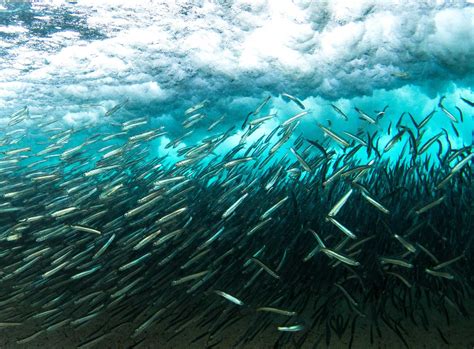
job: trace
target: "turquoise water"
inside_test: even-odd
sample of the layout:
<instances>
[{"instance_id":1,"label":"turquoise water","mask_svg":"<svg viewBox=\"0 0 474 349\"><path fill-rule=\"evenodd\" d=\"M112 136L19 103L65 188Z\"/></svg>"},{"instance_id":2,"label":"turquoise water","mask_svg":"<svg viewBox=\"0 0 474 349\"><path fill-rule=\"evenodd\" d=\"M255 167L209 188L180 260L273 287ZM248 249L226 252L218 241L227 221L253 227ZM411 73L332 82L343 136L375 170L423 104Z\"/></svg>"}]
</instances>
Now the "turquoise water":
<instances>
[{"instance_id":1,"label":"turquoise water","mask_svg":"<svg viewBox=\"0 0 474 349\"><path fill-rule=\"evenodd\" d=\"M154 332L162 333L163 348L189 330L180 345L256 347L260 337L270 347L309 347L341 341L350 348L356 336L384 339L391 332L397 346L417 346L418 338L404 330L408 327L429 331L442 346L457 342L444 325L467 318L472 307L472 162L474 55L474 8L470 2L363 2L351 5L340 2L290 1L184 1L180 2L76 1L0 1L0 254L1 276L0 310L5 319L1 326L17 329L5 343L10 347L47 339L47 333L82 331L86 336L72 339L65 347L103 345L106 338L123 335L121 346L151 345ZM24 310L11 315L12 306Z\"/></svg>"}]
</instances>

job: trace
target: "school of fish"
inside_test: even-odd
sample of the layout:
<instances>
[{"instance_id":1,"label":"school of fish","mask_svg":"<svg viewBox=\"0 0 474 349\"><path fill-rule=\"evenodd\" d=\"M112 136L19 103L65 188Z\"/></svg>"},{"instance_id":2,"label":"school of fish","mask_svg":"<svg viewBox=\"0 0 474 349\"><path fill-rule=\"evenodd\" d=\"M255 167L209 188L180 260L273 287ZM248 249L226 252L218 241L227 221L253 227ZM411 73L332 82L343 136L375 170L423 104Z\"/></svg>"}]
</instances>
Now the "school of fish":
<instances>
[{"instance_id":1,"label":"school of fish","mask_svg":"<svg viewBox=\"0 0 474 349\"><path fill-rule=\"evenodd\" d=\"M276 115L266 113L273 100L269 95L242 119L244 124L226 128L225 117L212 117L206 113L209 100L183 110L182 134L172 137L164 127L152 128L146 116L124 121L120 114L129 102L128 98L105 113L108 125L99 131L91 124L68 126L53 117L31 118L28 107L19 108L0 132L0 328L35 325L37 330L17 340L17 345L33 343L49 332L66 328L77 329L106 318L117 327L100 328L76 346L80 348L100 347L124 323L133 324L129 346L137 345L159 324L166 324L163 336L170 340L192 326L202 333L189 343L209 348L220 345L223 331L238 324L246 328L233 346L249 346L258 335L266 331L272 334L276 348L331 342L331 336L349 335L351 348L360 318L370 319L370 340L382 335L381 326L395 332L403 346L410 347L404 326L431 326L425 309L434 307L449 323L449 314L468 315L464 302L473 299L472 218L473 207L472 164L472 144L454 147L451 140L460 138L458 126L472 121L472 102L463 97L455 111L445 107L443 97L429 115L391 115L389 106L374 114L354 106L353 112L332 104L333 111L344 120L358 118L364 126L360 132L341 131L315 121L313 138L304 137L297 126L312 113L296 96L281 94L300 111L288 116L273 129L250 143L247 139L269 121L279 120ZM172 138L166 147L177 151L179 160L156 156L149 143L164 136ZM223 153L219 147L236 134L241 135L238 145ZM452 129L438 127L433 117L449 120ZM379 126L384 117L394 121L386 130ZM196 129L207 131L207 137L196 140ZM401 153L395 157L385 156L396 149ZM439 327L440 341L449 342ZM437 132L426 136L427 127Z\"/></svg>"}]
</instances>

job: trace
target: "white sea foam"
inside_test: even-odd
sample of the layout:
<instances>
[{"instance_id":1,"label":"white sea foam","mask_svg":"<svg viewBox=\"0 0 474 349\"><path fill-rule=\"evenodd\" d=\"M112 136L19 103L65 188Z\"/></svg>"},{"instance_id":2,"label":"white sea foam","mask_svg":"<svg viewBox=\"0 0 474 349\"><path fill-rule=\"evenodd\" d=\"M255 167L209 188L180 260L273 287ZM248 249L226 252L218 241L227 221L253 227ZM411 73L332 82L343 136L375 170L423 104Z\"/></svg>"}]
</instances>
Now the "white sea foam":
<instances>
[{"instance_id":1,"label":"white sea foam","mask_svg":"<svg viewBox=\"0 0 474 349\"><path fill-rule=\"evenodd\" d=\"M54 105L54 113L65 120L99 119L106 109L129 97L129 111L156 117L166 115L177 118L192 104L209 98L216 114L228 112L227 122L239 121L268 93L278 96L282 91L298 96L312 109L312 114L303 123L328 117L339 123L329 106L330 101L338 101L338 105L352 107L355 102L383 108L374 101L391 100L391 110L397 96L405 100L399 104L425 110L431 108L437 95L458 88L464 88L464 94L470 98L474 73L474 6L466 2L400 1L307 1L300 0L170 1L80 0L75 5L56 0L42 7L29 9L54 33L40 38L28 25L19 23L0 28L1 32L11 35L0 48L5 52L0 58L0 104L3 116L25 105L39 108ZM87 29L98 35L90 35L59 24L51 24L55 11L68 12L81 19ZM76 104L92 105L89 110L73 110ZM298 109L289 103L286 107L289 114ZM374 95L370 103L362 96ZM44 13L45 6L52 13Z\"/></svg>"}]
</instances>

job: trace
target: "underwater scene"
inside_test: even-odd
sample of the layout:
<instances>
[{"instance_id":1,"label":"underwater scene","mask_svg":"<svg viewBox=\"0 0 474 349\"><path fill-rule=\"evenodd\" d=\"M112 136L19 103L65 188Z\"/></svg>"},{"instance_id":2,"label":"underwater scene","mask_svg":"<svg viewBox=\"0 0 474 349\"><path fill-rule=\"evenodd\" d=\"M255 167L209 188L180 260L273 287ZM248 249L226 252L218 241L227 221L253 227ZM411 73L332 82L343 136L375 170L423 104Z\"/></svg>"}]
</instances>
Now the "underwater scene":
<instances>
[{"instance_id":1,"label":"underwater scene","mask_svg":"<svg viewBox=\"0 0 474 349\"><path fill-rule=\"evenodd\" d=\"M449 348L474 349L474 189L472 180L474 83L474 1L211 0L76 0L0 1L0 348Z\"/></svg>"}]
</instances>

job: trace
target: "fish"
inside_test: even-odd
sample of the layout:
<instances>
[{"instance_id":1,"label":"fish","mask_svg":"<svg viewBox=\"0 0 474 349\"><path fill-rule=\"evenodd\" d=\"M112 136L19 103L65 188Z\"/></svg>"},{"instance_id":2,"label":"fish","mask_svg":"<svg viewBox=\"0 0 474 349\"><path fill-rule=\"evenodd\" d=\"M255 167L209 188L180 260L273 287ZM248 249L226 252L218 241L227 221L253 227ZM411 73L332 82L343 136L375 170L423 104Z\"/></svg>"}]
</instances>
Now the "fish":
<instances>
[{"instance_id":1,"label":"fish","mask_svg":"<svg viewBox=\"0 0 474 349\"><path fill-rule=\"evenodd\" d=\"M177 280L172 281L172 286L176 286L193 280L198 279L205 275L209 273L209 269L205 271L200 272L190 275L188 275Z\"/></svg>"},{"instance_id":2,"label":"fish","mask_svg":"<svg viewBox=\"0 0 474 349\"><path fill-rule=\"evenodd\" d=\"M428 256L436 263L439 263L439 261L431 252L427 250L424 246L417 242L416 245L422 251Z\"/></svg>"},{"instance_id":3,"label":"fish","mask_svg":"<svg viewBox=\"0 0 474 349\"><path fill-rule=\"evenodd\" d=\"M255 159L251 157L245 157L243 158L233 159L233 160L226 162L223 166L224 168L229 169L237 165L251 161Z\"/></svg>"},{"instance_id":4,"label":"fish","mask_svg":"<svg viewBox=\"0 0 474 349\"><path fill-rule=\"evenodd\" d=\"M205 114L197 113L199 114L194 114L190 116L185 120L182 123L183 128L186 129L187 129L195 125L201 121L201 120L205 119L206 115Z\"/></svg>"},{"instance_id":5,"label":"fish","mask_svg":"<svg viewBox=\"0 0 474 349\"><path fill-rule=\"evenodd\" d=\"M341 254L326 248L322 248L321 251L327 255L327 256L335 258L344 263L351 266L359 266L360 264L361 263Z\"/></svg>"},{"instance_id":6,"label":"fish","mask_svg":"<svg viewBox=\"0 0 474 349\"><path fill-rule=\"evenodd\" d=\"M345 147L349 147L350 145L350 144L338 135L329 129L320 124L318 126L323 130L325 134L326 134L342 146Z\"/></svg>"},{"instance_id":7,"label":"fish","mask_svg":"<svg viewBox=\"0 0 474 349\"><path fill-rule=\"evenodd\" d=\"M397 278L398 279L405 285L409 288L412 288L412 284L408 281L404 277L399 274L395 272L385 271L385 274L391 275Z\"/></svg>"},{"instance_id":8,"label":"fish","mask_svg":"<svg viewBox=\"0 0 474 349\"><path fill-rule=\"evenodd\" d=\"M410 74L406 72L402 71L398 71L400 72L395 72L390 74L391 76L396 77L402 79L408 79L410 78Z\"/></svg>"},{"instance_id":9,"label":"fish","mask_svg":"<svg viewBox=\"0 0 474 349\"><path fill-rule=\"evenodd\" d=\"M84 232L96 234L100 235L102 234L101 231L88 227L77 225L71 225L70 227L76 230Z\"/></svg>"},{"instance_id":10,"label":"fish","mask_svg":"<svg viewBox=\"0 0 474 349\"><path fill-rule=\"evenodd\" d=\"M243 195L234 203L222 214L222 219L225 219L232 215L239 205L247 198L248 194L249 193L246 193Z\"/></svg>"},{"instance_id":11,"label":"fish","mask_svg":"<svg viewBox=\"0 0 474 349\"><path fill-rule=\"evenodd\" d=\"M254 119L249 122L249 125L254 126L256 126L274 118L278 115L276 114L271 114L258 118Z\"/></svg>"},{"instance_id":12,"label":"fish","mask_svg":"<svg viewBox=\"0 0 474 349\"><path fill-rule=\"evenodd\" d=\"M24 106L23 108L15 112L9 116L9 119L8 126L14 126L29 118L30 118L28 106Z\"/></svg>"},{"instance_id":13,"label":"fish","mask_svg":"<svg viewBox=\"0 0 474 349\"><path fill-rule=\"evenodd\" d=\"M286 196L264 212L260 217L260 220L263 221L270 217L273 213L275 211L280 207L288 200L289 196Z\"/></svg>"},{"instance_id":14,"label":"fish","mask_svg":"<svg viewBox=\"0 0 474 349\"><path fill-rule=\"evenodd\" d=\"M445 196L441 196L441 197L430 202L424 206L414 212L418 215L419 215L431 209L436 206L437 206L443 202L445 198Z\"/></svg>"},{"instance_id":15,"label":"fish","mask_svg":"<svg viewBox=\"0 0 474 349\"><path fill-rule=\"evenodd\" d=\"M148 124L148 120L139 120L141 121L136 121L138 122L124 124L122 127L122 131L128 131L138 127L143 126Z\"/></svg>"},{"instance_id":16,"label":"fish","mask_svg":"<svg viewBox=\"0 0 474 349\"><path fill-rule=\"evenodd\" d=\"M217 290L213 291L218 295L219 295L231 302L237 305L242 306L245 304L240 300L233 296L225 292Z\"/></svg>"},{"instance_id":17,"label":"fish","mask_svg":"<svg viewBox=\"0 0 474 349\"><path fill-rule=\"evenodd\" d=\"M64 216L77 210L78 210L78 208L73 206L71 207L69 207L58 210L51 213L51 217L56 218L58 218Z\"/></svg>"},{"instance_id":18,"label":"fish","mask_svg":"<svg viewBox=\"0 0 474 349\"><path fill-rule=\"evenodd\" d=\"M76 280L86 277L99 270L100 270L101 266L99 265L90 269L76 274L72 276L71 275L71 279Z\"/></svg>"},{"instance_id":19,"label":"fish","mask_svg":"<svg viewBox=\"0 0 474 349\"><path fill-rule=\"evenodd\" d=\"M385 214L389 214L390 212L389 210L385 208L385 207L370 196L364 191L361 192L361 193L363 197L364 198L372 205L380 211Z\"/></svg>"},{"instance_id":20,"label":"fish","mask_svg":"<svg viewBox=\"0 0 474 349\"><path fill-rule=\"evenodd\" d=\"M141 249L154 239L161 234L161 229L158 229L158 230L148 235L143 238L134 246L133 245L133 250L137 251L137 250Z\"/></svg>"},{"instance_id":21,"label":"fish","mask_svg":"<svg viewBox=\"0 0 474 349\"><path fill-rule=\"evenodd\" d=\"M313 235L316 239L318 243L318 245L322 248L326 248L326 246L324 242L320 237L314 230L310 229L308 229Z\"/></svg>"},{"instance_id":22,"label":"fish","mask_svg":"<svg viewBox=\"0 0 474 349\"><path fill-rule=\"evenodd\" d=\"M159 224L164 224L174 219L178 216L182 215L184 213L188 210L188 207L182 207L160 218L157 222Z\"/></svg>"},{"instance_id":23,"label":"fish","mask_svg":"<svg viewBox=\"0 0 474 349\"><path fill-rule=\"evenodd\" d=\"M332 181L333 182L345 172L343 171L346 171L348 167L348 165L346 164L336 171L328 178L321 184L324 186L324 187L329 185Z\"/></svg>"},{"instance_id":24,"label":"fish","mask_svg":"<svg viewBox=\"0 0 474 349\"><path fill-rule=\"evenodd\" d=\"M251 260L259 266L271 276L276 279L280 279L280 276L277 274L270 268L257 258L256 257L252 257Z\"/></svg>"},{"instance_id":25,"label":"fish","mask_svg":"<svg viewBox=\"0 0 474 349\"><path fill-rule=\"evenodd\" d=\"M329 217L333 217L337 215L337 214L340 210L345 204L353 192L353 189L349 189L349 190L336 204L329 212L328 215Z\"/></svg>"},{"instance_id":26,"label":"fish","mask_svg":"<svg viewBox=\"0 0 474 349\"><path fill-rule=\"evenodd\" d=\"M336 106L333 104L331 104L331 107L341 116L342 116L345 121L348 121L349 119L347 115L340 109Z\"/></svg>"},{"instance_id":27,"label":"fish","mask_svg":"<svg viewBox=\"0 0 474 349\"><path fill-rule=\"evenodd\" d=\"M139 326L135 329L133 336L134 337L138 336L138 335L144 331L166 310L166 308L161 308L157 311L155 312Z\"/></svg>"},{"instance_id":28,"label":"fish","mask_svg":"<svg viewBox=\"0 0 474 349\"><path fill-rule=\"evenodd\" d=\"M284 121L281 126L284 127L286 127L297 121L303 117L304 116L310 113L308 112L310 111L304 111L299 113Z\"/></svg>"},{"instance_id":29,"label":"fish","mask_svg":"<svg viewBox=\"0 0 474 349\"><path fill-rule=\"evenodd\" d=\"M298 105L298 107L299 107L304 110L305 108L305 107L301 101L297 98L286 93L282 93L281 95L289 99L294 102L294 103Z\"/></svg>"},{"instance_id":30,"label":"fish","mask_svg":"<svg viewBox=\"0 0 474 349\"><path fill-rule=\"evenodd\" d=\"M147 253L143 255L130 262L123 265L119 267L119 271L124 271L130 268L135 266L151 256L151 253Z\"/></svg>"},{"instance_id":31,"label":"fish","mask_svg":"<svg viewBox=\"0 0 474 349\"><path fill-rule=\"evenodd\" d=\"M454 278L454 276L452 274L445 272L434 271L434 270L427 268L425 268L425 272L430 275L437 277L444 278L449 280L453 280Z\"/></svg>"},{"instance_id":32,"label":"fish","mask_svg":"<svg viewBox=\"0 0 474 349\"><path fill-rule=\"evenodd\" d=\"M348 300L353 306L358 307L359 304L354 300L354 299L347 291L343 286L337 283L333 284L339 289L341 290L341 291Z\"/></svg>"},{"instance_id":33,"label":"fish","mask_svg":"<svg viewBox=\"0 0 474 349\"><path fill-rule=\"evenodd\" d=\"M474 102L471 101L461 96L460 99L467 104L472 107L474 107Z\"/></svg>"},{"instance_id":34,"label":"fish","mask_svg":"<svg viewBox=\"0 0 474 349\"><path fill-rule=\"evenodd\" d=\"M266 97L265 98L256 109L253 113L255 115L259 114L261 111L270 100L271 99L271 95L270 95Z\"/></svg>"},{"instance_id":35,"label":"fish","mask_svg":"<svg viewBox=\"0 0 474 349\"><path fill-rule=\"evenodd\" d=\"M303 159L301 155L298 154L294 148L290 148L291 151L301 165L305 171L310 172L312 170L308 163Z\"/></svg>"},{"instance_id":36,"label":"fish","mask_svg":"<svg viewBox=\"0 0 474 349\"><path fill-rule=\"evenodd\" d=\"M348 136L348 137L352 139L356 142L363 146L367 146L367 142L362 139L359 137L358 136L346 131L344 131L342 132Z\"/></svg>"},{"instance_id":37,"label":"fish","mask_svg":"<svg viewBox=\"0 0 474 349\"><path fill-rule=\"evenodd\" d=\"M332 223L347 236L352 239L357 239L357 236L350 231L350 230L335 219L333 217L329 216L326 219L330 222Z\"/></svg>"},{"instance_id":38,"label":"fish","mask_svg":"<svg viewBox=\"0 0 474 349\"><path fill-rule=\"evenodd\" d=\"M459 256L445 262L437 264L437 265L431 268L432 271L437 271L437 270L445 268L450 265L457 262L458 261L465 258L465 254L464 253Z\"/></svg>"},{"instance_id":39,"label":"fish","mask_svg":"<svg viewBox=\"0 0 474 349\"><path fill-rule=\"evenodd\" d=\"M272 219L273 218L269 217L263 220L258 223L248 231L246 235L249 236L253 234L264 227L266 225L272 221Z\"/></svg>"},{"instance_id":40,"label":"fish","mask_svg":"<svg viewBox=\"0 0 474 349\"><path fill-rule=\"evenodd\" d=\"M224 102L203 102L186 109L173 102L177 122L170 126L154 116L112 113L114 120L68 124L52 115L43 117L37 107L8 104L0 136L0 265L0 305L7 342L37 346L61 332L80 331L84 336L68 338L64 346L93 347L115 341L111 334L118 331L123 335L123 346L145 346L150 333L161 332L161 346L186 345L201 347L219 345L218 338L228 337L228 347L256 346L255 338L264 333L270 347L304 347L317 345L324 336L328 347L337 346L335 336L358 337L393 331L411 346L416 345L403 329L408 326L429 328L431 315L439 320L466 315L472 282L472 242L470 229L472 187L471 182L472 146L465 138L466 125L459 107L458 125L448 118L441 125L435 117L440 107L426 116L407 109L403 115L390 116L387 108L369 113L360 126L330 119L332 126L327 127L325 114L345 118L328 103L320 106L323 125L302 121L310 105L294 114L304 116L277 122L283 111L270 103L272 95L264 95L241 129L233 126ZM450 104L469 108L459 97L449 97ZM419 110L431 110L432 106L421 104ZM200 331L189 339L181 333L192 333ZM370 320L363 328L361 318ZM373 105L381 105L374 96Z\"/></svg>"},{"instance_id":41,"label":"fish","mask_svg":"<svg viewBox=\"0 0 474 349\"><path fill-rule=\"evenodd\" d=\"M470 153L470 154L456 164L451 170L451 174L454 174L460 171L465 165L469 163L474 155L474 153Z\"/></svg>"},{"instance_id":42,"label":"fish","mask_svg":"<svg viewBox=\"0 0 474 349\"><path fill-rule=\"evenodd\" d=\"M397 133L386 145L384 148L384 152L388 152L391 148L392 149L395 144L399 142L406 131L407 130L403 129Z\"/></svg>"},{"instance_id":43,"label":"fish","mask_svg":"<svg viewBox=\"0 0 474 349\"><path fill-rule=\"evenodd\" d=\"M325 158L328 158L328 155L326 149L320 144L317 141L306 139L310 144L316 147L316 148L322 152Z\"/></svg>"},{"instance_id":44,"label":"fish","mask_svg":"<svg viewBox=\"0 0 474 349\"><path fill-rule=\"evenodd\" d=\"M271 99L271 95L268 95L253 112L248 113L241 127L241 129L244 129L248 122L250 116L254 115L258 115L265 106L269 101Z\"/></svg>"},{"instance_id":45,"label":"fish","mask_svg":"<svg viewBox=\"0 0 474 349\"><path fill-rule=\"evenodd\" d=\"M376 115L376 118L377 120L382 118L386 113L387 108L388 110L389 105L387 105L380 111L375 111Z\"/></svg>"},{"instance_id":46,"label":"fish","mask_svg":"<svg viewBox=\"0 0 474 349\"><path fill-rule=\"evenodd\" d=\"M116 113L118 110L122 109L125 105L129 103L129 98L126 98L125 100L115 105L111 108L106 111L104 116L107 117L109 117Z\"/></svg>"},{"instance_id":47,"label":"fish","mask_svg":"<svg viewBox=\"0 0 474 349\"><path fill-rule=\"evenodd\" d=\"M359 108L355 107L356 112L359 114L362 119L370 123L371 124L376 124L377 122L377 120L371 117L361 110Z\"/></svg>"},{"instance_id":48,"label":"fish","mask_svg":"<svg viewBox=\"0 0 474 349\"><path fill-rule=\"evenodd\" d=\"M417 126L418 129L420 129L424 127L431 119L436 112L436 110L434 110L428 114Z\"/></svg>"},{"instance_id":49,"label":"fish","mask_svg":"<svg viewBox=\"0 0 474 349\"><path fill-rule=\"evenodd\" d=\"M195 112L205 107L209 102L207 99L185 110L184 114L187 115Z\"/></svg>"},{"instance_id":50,"label":"fish","mask_svg":"<svg viewBox=\"0 0 474 349\"><path fill-rule=\"evenodd\" d=\"M401 236L397 234L394 234L394 238L398 240L402 245L405 249L406 248L409 252L414 253L416 252L416 249L414 245L410 243Z\"/></svg>"},{"instance_id":51,"label":"fish","mask_svg":"<svg viewBox=\"0 0 474 349\"><path fill-rule=\"evenodd\" d=\"M388 264L395 265L410 269L414 267L413 264L403 260L399 259L385 257L381 257L380 260L381 264Z\"/></svg>"},{"instance_id":52,"label":"fish","mask_svg":"<svg viewBox=\"0 0 474 349\"><path fill-rule=\"evenodd\" d=\"M11 156L19 154L24 152L28 152L32 150L31 149L30 147L25 147L23 148L15 149L4 152L4 155L9 156Z\"/></svg>"},{"instance_id":53,"label":"fish","mask_svg":"<svg viewBox=\"0 0 474 349\"><path fill-rule=\"evenodd\" d=\"M267 312L274 313L280 315L289 316L293 316L297 315L297 313L293 311L289 311L275 308L271 307L260 307L255 310L258 312Z\"/></svg>"},{"instance_id":54,"label":"fish","mask_svg":"<svg viewBox=\"0 0 474 349\"><path fill-rule=\"evenodd\" d=\"M113 242L115 238L115 234L112 234L105 244L91 257L94 259L96 259L100 257L107 249L112 243Z\"/></svg>"},{"instance_id":55,"label":"fish","mask_svg":"<svg viewBox=\"0 0 474 349\"><path fill-rule=\"evenodd\" d=\"M432 137L418 150L418 154L423 154L434 142L438 140L438 139L442 134L443 133L438 133Z\"/></svg>"},{"instance_id":56,"label":"fish","mask_svg":"<svg viewBox=\"0 0 474 349\"><path fill-rule=\"evenodd\" d=\"M449 119L456 123L458 122L456 117L444 107L442 103L443 101L446 97L444 96L442 96L439 101L438 104L438 106L444 113Z\"/></svg>"},{"instance_id":57,"label":"fish","mask_svg":"<svg viewBox=\"0 0 474 349\"><path fill-rule=\"evenodd\" d=\"M304 330L304 326L300 324L296 324L298 325L284 326L279 326L277 327L278 331L287 332L298 332Z\"/></svg>"},{"instance_id":58,"label":"fish","mask_svg":"<svg viewBox=\"0 0 474 349\"><path fill-rule=\"evenodd\" d=\"M42 274L42 277L45 278L45 279L50 277L58 272L62 269L67 265L70 263L67 261L66 261L51 269L47 271Z\"/></svg>"},{"instance_id":59,"label":"fish","mask_svg":"<svg viewBox=\"0 0 474 349\"><path fill-rule=\"evenodd\" d=\"M225 119L225 115L222 115L222 116L209 125L207 129L209 131L213 130L213 129Z\"/></svg>"}]
</instances>

